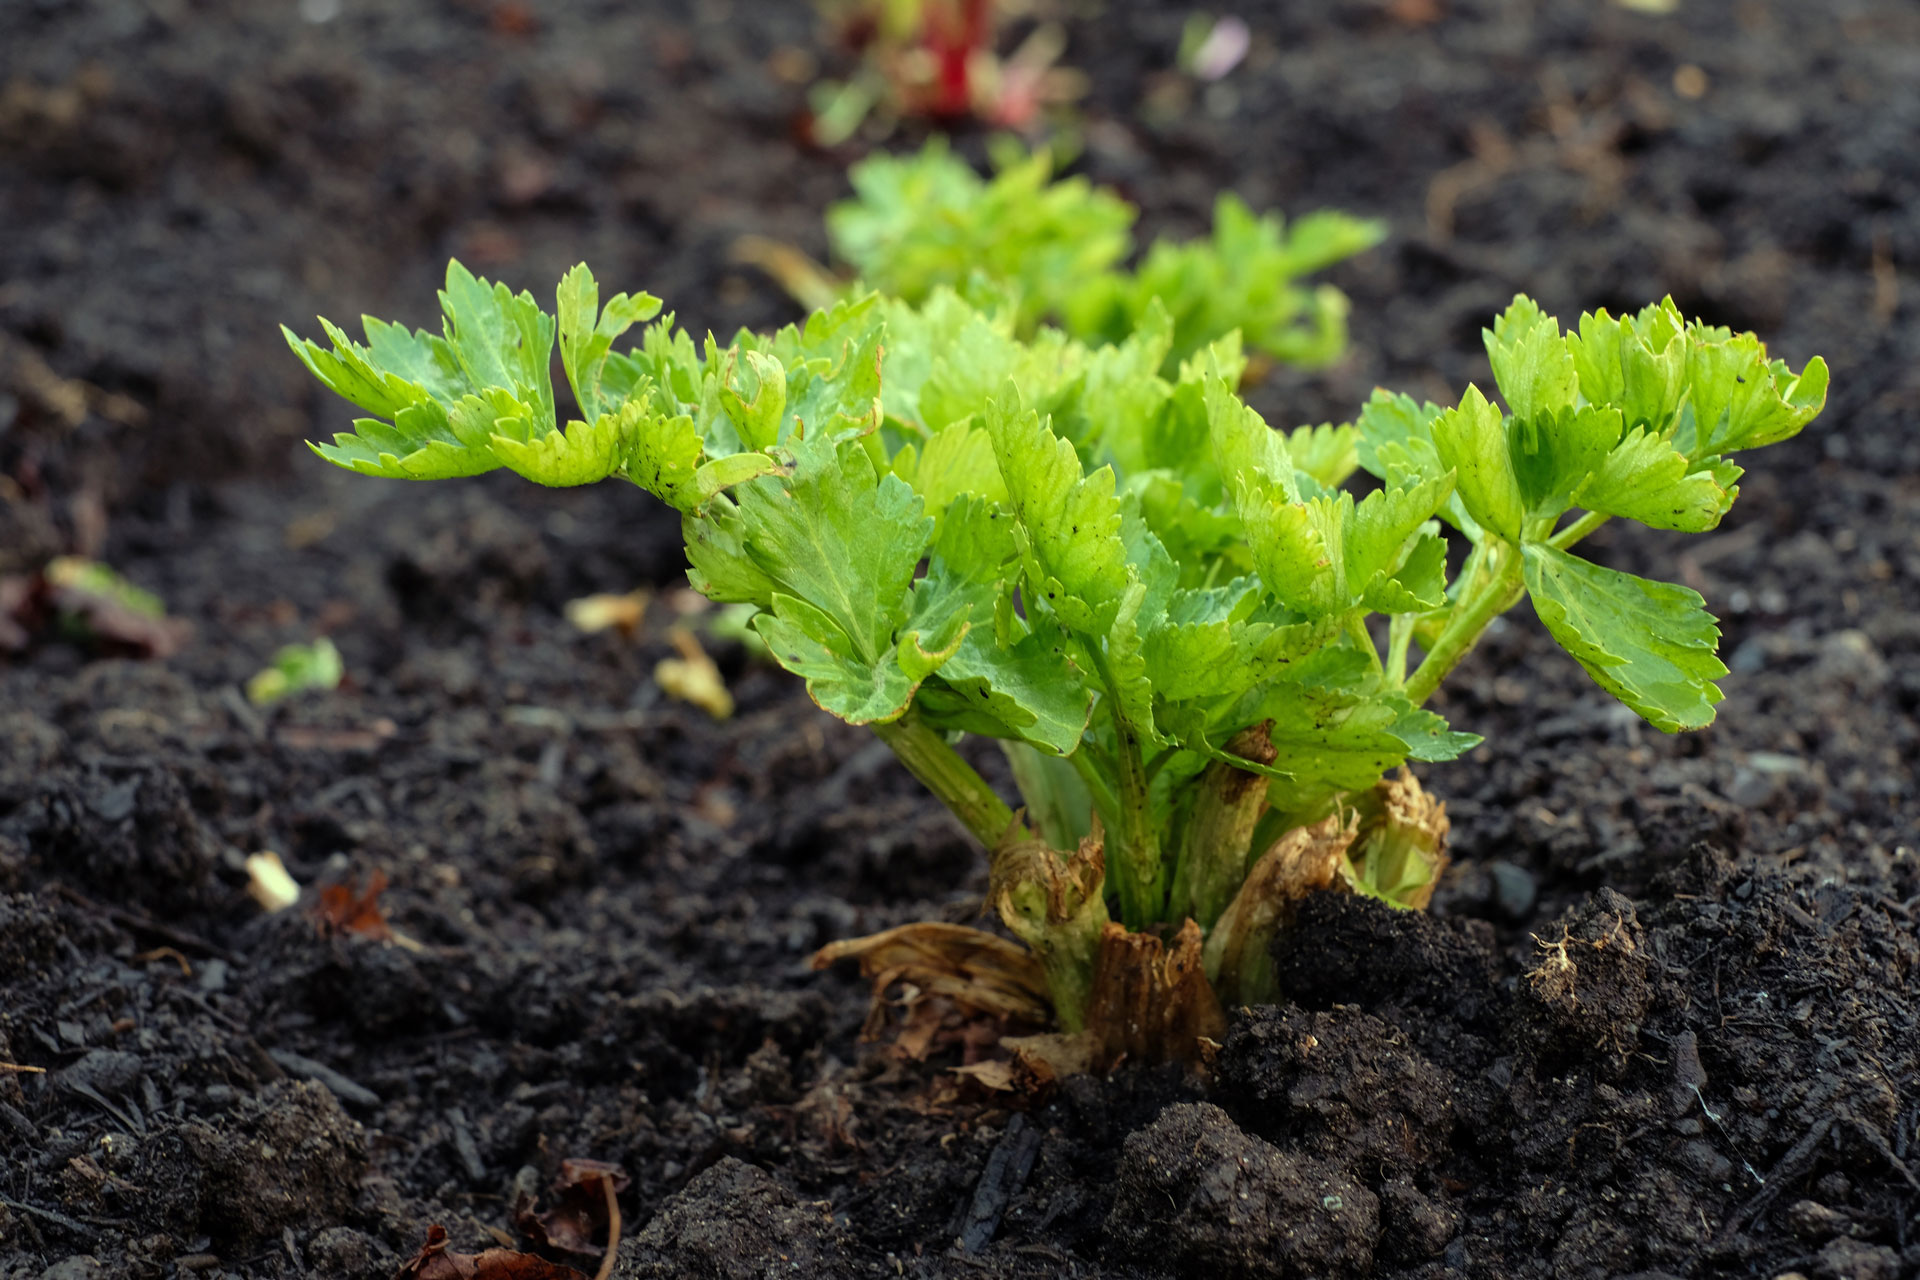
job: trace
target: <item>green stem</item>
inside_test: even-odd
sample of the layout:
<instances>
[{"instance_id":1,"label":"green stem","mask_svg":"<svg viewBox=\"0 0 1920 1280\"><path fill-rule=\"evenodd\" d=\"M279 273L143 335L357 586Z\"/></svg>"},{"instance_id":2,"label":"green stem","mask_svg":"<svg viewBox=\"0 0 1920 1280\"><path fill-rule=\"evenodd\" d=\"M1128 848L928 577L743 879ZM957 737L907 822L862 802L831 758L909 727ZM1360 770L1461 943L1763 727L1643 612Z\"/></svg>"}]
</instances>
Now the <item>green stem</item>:
<instances>
[{"instance_id":1,"label":"green stem","mask_svg":"<svg viewBox=\"0 0 1920 1280\"><path fill-rule=\"evenodd\" d=\"M1403 689L1416 707L1429 698L1444 678L1467 656L1491 621L1517 602L1522 591L1522 557L1517 546L1488 534L1491 553L1487 558L1485 579L1472 585L1456 606L1453 615Z\"/></svg>"},{"instance_id":2,"label":"green stem","mask_svg":"<svg viewBox=\"0 0 1920 1280\"><path fill-rule=\"evenodd\" d=\"M1475 645L1489 623L1517 603L1524 592L1522 578L1523 558L1519 547L1489 534L1487 540L1476 547L1461 575L1471 584L1458 602L1448 622L1404 687L1407 696L1417 705L1423 703ZM1557 550L1567 550L1607 522L1610 516L1588 511L1546 542ZM1476 580L1467 577L1469 570L1485 575Z\"/></svg>"},{"instance_id":3,"label":"green stem","mask_svg":"<svg viewBox=\"0 0 1920 1280\"><path fill-rule=\"evenodd\" d=\"M1378 672L1383 670L1380 654L1362 612L1356 610L1348 619L1348 630L1357 647L1367 655L1374 670Z\"/></svg>"},{"instance_id":4,"label":"green stem","mask_svg":"<svg viewBox=\"0 0 1920 1280\"><path fill-rule=\"evenodd\" d=\"M1587 512L1577 520L1549 539L1549 544L1558 550L1566 550L1604 524L1611 517L1595 512Z\"/></svg>"},{"instance_id":5,"label":"green stem","mask_svg":"<svg viewBox=\"0 0 1920 1280\"><path fill-rule=\"evenodd\" d=\"M1391 618L1389 626L1389 650L1385 667L1386 676L1393 684L1404 685L1406 678L1406 664L1411 643L1418 619L1417 614L1396 614Z\"/></svg>"},{"instance_id":6,"label":"green stem","mask_svg":"<svg viewBox=\"0 0 1920 1280\"><path fill-rule=\"evenodd\" d=\"M1114 730L1113 772L1119 784L1116 800L1120 821L1118 835L1119 857L1110 861L1110 872L1115 871L1123 921L1129 928L1138 929L1158 918L1154 903L1159 893L1161 862L1157 834L1151 821L1148 782L1142 760L1138 732L1121 709L1117 681L1103 652L1093 643L1085 647L1106 690L1106 703Z\"/></svg>"},{"instance_id":7,"label":"green stem","mask_svg":"<svg viewBox=\"0 0 1920 1280\"><path fill-rule=\"evenodd\" d=\"M909 771L930 790L989 851L998 848L1015 818L1011 809L939 733L910 712L896 721L869 726L888 745Z\"/></svg>"}]
</instances>

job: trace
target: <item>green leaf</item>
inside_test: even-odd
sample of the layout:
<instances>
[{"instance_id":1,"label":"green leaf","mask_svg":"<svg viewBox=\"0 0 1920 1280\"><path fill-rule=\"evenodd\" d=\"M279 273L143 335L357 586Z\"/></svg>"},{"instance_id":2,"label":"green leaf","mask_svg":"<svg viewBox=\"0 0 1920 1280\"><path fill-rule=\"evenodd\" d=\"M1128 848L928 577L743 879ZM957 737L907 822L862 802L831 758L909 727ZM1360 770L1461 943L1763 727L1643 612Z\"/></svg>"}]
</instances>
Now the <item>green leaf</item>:
<instances>
[{"instance_id":1,"label":"green leaf","mask_svg":"<svg viewBox=\"0 0 1920 1280\"><path fill-rule=\"evenodd\" d=\"M1483 335L1497 384L1514 417L1524 422L1570 410L1574 407L1578 381L1574 358L1560 332L1557 320L1547 315L1526 295L1516 295L1509 307Z\"/></svg>"},{"instance_id":2,"label":"green leaf","mask_svg":"<svg viewBox=\"0 0 1920 1280\"><path fill-rule=\"evenodd\" d=\"M931 430L976 417L983 418L1009 381L1020 389L1024 402L1043 415L1068 407L1079 389L1088 352L1057 331L1044 330L1030 342L1016 341L1006 324L976 314L934 358L919 397L922 425Z\"/></svg>"},{"instance_id":3,"label":"green leaf","mask_svg":"<svg viewBox=\"0 0 1920 1280\"><path fill-rule=\"evenodd\" d=\"M881 305L889 336L886 354L882 398L886 415L893 421L930 427L920 407L921 392L930 377L937 357L951 350L963 328L981 319L979 310L947 287L940 287L917 308L898 298L882 297Z\"/></svg>"},{"instance_id":4,"label":"green leaf","mask_svg":"<svg viewBox=\"0 0 1920 1280\"><path fill-rule=\"evenodd\" d=\"M424 331L415 331L368 316L362 316L362 323L368 338L367 352L373 364L383 371L419 388L441 403L459 399L471 386L460 367L457 357L444 338Z\"/></svg>"},{"instance_id":5,"label":"green leaf","mask_svg":"<svg viewBox=\"0 0 1920 1280\"><path fill-rule=\"evenodd\" d=\"M1393 574L1411 549L1410 540L1424 527L1451 495L1455 479L1449 474L1406 487L1383 488L1367 496L1345 521L1345 563L1349 592L1355 596L1368 589L1378 576Z\"/></svg>"},{"instance_id":6,"label":"green leaf","mask_svg":"<svg viewBox=\"0 0 1920 1280\"><path fill-rule=\"evenodd\" d=\"M1052 159L1045 150L1011 163L991 180L984 180L938 139L913 156L876 155L854 166L850 175L857 199L833 206L827 213L828 234L839 257L852 264L868 284L917 304L940 285L958 286L976 271L1020 286L1022 330L1027 331L1044 315L1059 312L1064 293L1080 282L1099 275L1130 252L1133 209L1110 191L1093 187L1080 177L1052 182Z\"/></svg>"},{"instance_id":7,"label":"green leaf","mask_svg":"<svg viewBox=\"0 0 1920 1280\"><path fill-rule=\"evenodd\" d=\"M1413 706L1399 691L1383 686L1366 656L1351 649L1328 649L1313 665L1317 670L1263 692L1257 706L1243 714L1255 721L1272 717L1275 726L1268 732L1277 752L1268 796L1275 807L1296 815L1322 809L1337 794L1369 787L1408 759L1450 760L1479 744L1479 736L1451 731L1439 715Z\"/></svg>"},{"instance_id":8,"label":"green leaf","mask_svg":"<svg viewBox=\"0 0 1920 1280\"><path fill-rule=\"evenodd\" d=\"M1248 548L1257 571L1270 592L1289 607L1313 616L1325 616L1346 607L1350 599L1344 572L1344 521L1353 504L1350 497L1302 499L1283 437L1269 429L1260 417L1217 379L1207 385L1207 404L1216 458L1245 528Z\"/></svg>"},{"instance_id":9,"label":"green leaf","mask_svg":"<svg viewBox=\"0 0 1920 1280\"><path fill-rule=\"evenodd\" d=\"M748 519L733 498L723 495L699 511L683 508L683 536L689 561L688 580L695 590L717 602L755 605L761 609L769 609L778 584L755 560L748 549Z\"/></svg>"},{"instance_id":10,"label":"green leaf","mask_svg":"<svg viewBox=\"0 0 1920 1280\"><path fill-rule=\"evenodd\" d=\"M440 294L447 334L441 338L367 318L368 347L356 344L330 322L320 319L332 351L282 330L297 357L330 389L390 422L356 419L354 435L337 434L332 445L313 444L320 457L363 473L405 479L454 478L482 473L501 465L491 446L496 435L529 447L556 433L549 364L555 325L528 296L475 278L456 261L448 263L447 288ZM514 456L535 470L561 465L529 456L524 450ZM558 443L538 446L558 455L568 451Z\"/></svg>"},{"instance_id":11,"label":"green leaf","mask_svg":"<svg viewBox=\"0 0 1920 1280\"><path fill-rule=\"evenodd\" d=\"M1796 376L1782 362L1768 362L1764 347L1752 333L1732 336L1695 327L1688 367L1688 378L1692 425L1676 436L1675 445L1696 462L1720 454L1777 443L1795 435L1824 408L1828 385L1828 369L1823 359L1816 357Z\"/></svg>"},{"instance_id":12,"label":"green leaf","mask_svg":"<svg viewBox=\"0 0 1920 1280\"><path fill-rule=\"evenodd\" d=\"M355 419L355 432L337 434L332 445L310 442L310 448L327 460L362 473L390 478L425 480L462 477L491 471L501 465L490 447L495 431L515 433L523 429L528 410L503 390L491 389L480 395L468 395L447 408L428 400L399 410L392 425L372 419Z\"/></svg>"},{"instance_id":13,"label":"green leaf","mask_svg":"<svg viewBox=\"0 0 1920 1280\"><path fill-rule=\"evenodd\" d=\"M947 616L936 630L904 629L897 645L897 658L902 669L916 687L955 655L970 632L972 624L964 614L955 613Z\"/></svg>"},{"instance_id":14,"label":"green leaf","mask_svg":"<svg viewBox=\"0 0 1920 1280\"><path fill-rule=\"evenodd\" d=\"M994 453L992 437L983 429L972 426L970 422L958 422L941 429L917 445L909 442L894 456L892 472L911 485L924 500L928 513L937 519L951 502L970 493L996 505L1007 502L1007 491Z\"/></svg>"},{"instance_id":15,"label":"green leaf","mask_svg":"<svg viewBox=\"0 0 1920 1280\"><path fill-rule=\"evenodd\" d=\"M921 713L936 727L1025 741L1053 755L1067 755L1077 750L1091 714L1092 696L1083 676L1072 667L1061 648L1035 633L1004 647L993 642L990 629L971 629L955 654L921 690L917 703Z\"/></svg>"},{"instance_id":16,"label":"green leaf","mask_svg":"<svg viewBox=\"0 0 1920 1280\"><path fill-rule=\"evenodd\" d=\"M1397 571L1390 573L1384 569L1375 574L1362 593L1362 601L1367 608L1385 614L1419 613L1439 608L1446 602L1446 543L1438 534L1427 533L1420 536Z\"/></svg>"},{"instance_id":17,"label":"green leaf","mask_svg":"<svg viewBox=\"0 0 1920 1280\"><path fill-rule=\"evenodd\" d=\"M911 704L917 682L890 650L873 659L858 653L852 639L824 612L803 601L777 593L772 597L772 611L759 614L752 621L777 663L805 679L809 696L822 708L852 724L885 723L898 718Z\"/></svg>"},{"instance_id":18,"label":"green leaf","mask_svg":"<svg viewBox=\"0 0 1920 1280\"><path fill-rule=\"evenodd\" d=\"M570 269L558 285L556 302L559 339L563 365L584 418L597 421L603 413L619 406L608 404L602 393L602 377L612 343L633 325L653 319L660 311L660 300L648 294L618 294L609 299L603 311L599 306L598 285L584 262Z\"/></svg>"},{"instance_id":19,"label":"green leaf","mask_svg":"<svg viewBox=\"0 0 1920 1280\"><path fill-rule=\"evenodd\" d=\"M779 441L788 398L787 370L780 360L762 352L729 350L719 377L718 398L721 409L732 423L745 447L754 450L769 448ZM739 363L745 362L745 382L752 386L751 392L741 390Z\"/></svg>"},{"instance_id":20,"label":"green leaf","mask_svg":"<svg viewBox=\"0 0 1920 1280\"><path fill-rule=\"evenodd\" d=\"M899 659L916 683L952 657L974 624L992 630L997 602L1006 589L1005 574L1016 555L1010 520L975 496L965 495L951 508L948 518L937 522L926 574L913 584L909 616L899 634Z\"/></svg>"},{"instance_id":21,"label":"green leaf","mask_svg":"<svg viewBox=\"0 0 1920 1280\"><path fill-rule=\"evenodd\" d=\"M856 443L838 444L811 438L795 447L792 475L757 479L732 490L741 517L747 554L782 593L796 597L826 615L850 638L853 656L874 664L891 648L894 631L907 617L909 588L933 527L917 495L894 475L878 476L867 453Z\"/></svg>"},{"instance_id":22,"label":"green leaf","mask_svg":"<svg viewBox=\"0 0 1920 1280\"><path fill-rule=\"evenodd\" d=\"M1168 707L1169 730L1185 749L1271 779L1268 798L1274 806L1297 816L1325 806L1339 794L1373 784L1381 774L1410 759L1449 760L1480 743L1479 736L1452 732L1438 715L1415 707L1398 691L1384 687L1370 669L1370 660L1355 649L1332 647L1302 660L1291 677L1258 688L1227 708L1203 717L1192 703ZM1216 745L1231 738L1235 726L1268 721L1276 756L1267 765L1230 755Z\"/></svg>"},{"instance_id":23,"label":"green leaf","mask_svg":"<svg viewBox=\"0 0 1920 1280\"><path fill-rule=\"evenodd\" d=\"M1591 406L1611 405L1622 412L1625 428L1644 427L1657 434L1669 428L1685 395L1689 345L1685 339L1685 323L1670 299L1642 310L1634 319L1615 319L1604 310L1581 315L1577 334L1568 335L1566 342L1578 372L1580 392Z\"/></svg>"},{"instance_id":24,"label":"green leaf","mask_svg":"<svg viewBox=\"0 0 1920 1280\"><path fill-rule=\"evenodd\" d=\"M700 465L694 472L691 494L696 506L703 505L723 490L762 476L787 474L786 468L772 455L758 453L745 453L711 459ZM668 420L676 432L681 419ZM649 438L644 428L640 438L643 443ZM687 496L684 491L675 496L683 499Z\"/></svg>"},{"instance_id":25,"label":"green leaf","mask_svg":"<svg viewBox=\"0 0 1920 1280\"><path fill-rule=\"evenodd\" d=\"M1288 452L1295 468L1310 475L1320 486L1330 489L1340 486L1359 466L1356 428L1350 424L1339 425L1323 424L1314 427L1302 426L1295 429L1288 436Z\"/></svg>"},{"instance_id":26,"label":"green leaf","mask_svg":"<svg viewBox=\"0 0 1920 1280\"><path fill-rule=\"evenodd\" d=\"M531 441L521 441L504 434L492 435L490 445L495 458L520 475L542 485L565 487L597 482L623 469L647 414L641 405L630 404L619 413L604 413L590 426L585 422L573 421L563 433L559 428Z\"/></svg>"},{"instance_id":27,"label":"green leaf","mask_svg":"<svg viewBox=\"0 0 1920 1280\"><path fill-rule=\"evenodd\" d=\"M456 260L450 262L440 300L446 316L446 341L474 388L505 388L531 409L530 419L538 426L551 428L555 416L550 370L556 323L540 309L530 293L513 294L506 286L478 279Z\"/></svg>"},{"instance_id":28,"label":"green leaf","mask_svg":"<svg viewBox=\"0 0 1920 1280\"><path fill-rule=\"evenodd\" d=\"M1502 414L1471 384L1458 407L1443 412L1431 422L1432 440L1441 465L1457 473L1457 491L1467 511L1480 524L1513 541L1519 542L1526 505L1509 455L1508 434Z\"/></svg>"},{"instance_id":29,"label":"green leaf","mask_svg":"<svg viewBox=\"0 0 1920 1280\"><path fill-rule=\"evenodd\" d=\"M1450 469L1442 463L1433 441L1432 424L1444 412L1432 403L1416 403L1411 397L1375 389L1356 422L1356 451L1361 467L1385 482L1404 486L1443 475ZM1476 542L1481 536L1480 524L1469 514L1457 489L1440 511L1441 516Z\"/></svg>"},{"instance_id":30,"label":"green leaf","mask_svg":"<svg viewBox=\"0 0 1920 1280\"><path fill-rule=\"evenodd\" d=\"M1714 470L1692 470L1687 459L1663 438L1636 427L1611 451L1590 483L1577 495L1580 505L1603 514L1626 517L1657 528L1699 532L1715 529L1737 495L1737 488L1724 488Z\"/></svg>"},{"instance_id":31,"label":"green leaf","mask_svg":"<svg viewBox=\"0 0 1920 1280\"><path fill-rule=\"evenodd\" d=\"M1069 628L1095 636L1104 635L1113 624L1120 602L1132 579L1120 534L1121 516L1111 468L1104 467L1086 477L1071 442L1056 437L1033 410L1021 407L1018 392L1011 387L983 415L1008 495L1007 502L1017 520L1031 586Z\"/></svg>"},{"instance_id":32,"label":"green leaf","mask_svg":"<svg viewBox=\"0 0 1920 1280\"><path fill-rule=\"evenodd\" d=\"M1171 323L1157 299L1151 301L1138 327L1120 343L1093 350L1086 359L1075 398L1055 411L1053 426L1058 434L1073 441L1084 458L1110 460L1122 476L1149 468L1153 448L1162 443L1159 430L1174 388L1158 375L1173 337Z\"/></svg>"},{"instance_id":33,"label":"green leaf","mask_svg":"<svg viewBox=\"0 0 1920 1280\"><path fill-rule=\"evenodd\" d=\"M1621 413L1615 408L1590 405L1509 423L1509 454L1527 515L1536 519L1558 517L1576 502L1591 476L1602 469L1621 437Z\"/></svg>"},{"instance_id":34,"label":"green leaf","mask_svg":"<svg viewBox=\"0 0 1920 1280\"><path fill-rule=\"evenodd\" d=\"M788 362L785 401L786 422L781 424L780 438L784 440L789 432L817 440L823 435L838 440L861 436L878 429L882 421L882 354L886 330L876 311L862 314L870 322L864 329L834 332L841 345L832 357L812 357L803 364Z\"/></svg>"},{"instance_id":35,"label":"green leaf","mask_svg":"<svg viewBox=\"0 0 1920 1280\"><path fill-rule=\"evenodd\" d=\"M682 512L694 512L705 500L694 480L703 452L702 440L690 416L679 415L671 418L641 417L636 424L625 469L628 478ZM638 397L629 401L623 413L637 411Z\"/></svg>"},{"instance_id":36,"label":"green leaf","mask_svg":"<svg viewBox=\"0 0 1920 1280\"><path fill-rule=\"evenodd\" d=\"M1604 568L1540 543L1524 547L1524 577L1539 616L1559 643L1582 664L1595 681L1658 728L1668 732L1701 727L1711 722L1722 694L1713 682L1728 671L1715 654L1720 631L1699 594L1689 589Z\"/></svg>"},{"instance_id":37,"label":"green leaf","mask_svg":"<svg viewBox=\"0 0 1920 1280\"><path fill-rule=\"evenodd\" d=\"M435 399L425 386L382 368L367 348L355 343L325 317L318 319L333 346L331 351L310 340L301 339L283 324L281 331L293 352L316 378L336 394L370 412L389 418L405 408ZM418 373L421 362L415 349L408 347L408 367Z\"/></svg>"},{"instance_id":38,"label":"green leaf","mask_svg":"<svg viewBox=\"0 0 1920 1280\"><path fill-rule=\"evenodd\" d=\"M1261 600L1257 582L1239 578L1223 587L1177 591L1143 638L1143 653L1155 696L1170 702L1233 699L1262 683L1274 679L1325 643L1330 633L1326 624L1310 621L1279 623L1253 619Z\"/></svg>"},{"instance_id":39,"label":"green leaf","mask_svg":"<svg viewBox=\"0 0 1920 1280\"><path fill-rule=\"evenodd\" d=\"M1288 228L1277 214L1256 215L1230 192L1217 199L1212 238L1188 243L1156 241L1132 277L1119 272L1084 281L1065 309L1068 328L1086 336L1115 342L1136 327L1154 302L1164 305L1174 322L1174 340L1162 372L1170 372L1193 353L1228 332L1239 330L1248 345L1292 364L1326 364L1345 347L1346 298L1328 286L1309 289L1298 282L1301 276L1368 248L1385 235L1385 226L1335 213L1312 214Z\"/></svg>"}]
</instances>

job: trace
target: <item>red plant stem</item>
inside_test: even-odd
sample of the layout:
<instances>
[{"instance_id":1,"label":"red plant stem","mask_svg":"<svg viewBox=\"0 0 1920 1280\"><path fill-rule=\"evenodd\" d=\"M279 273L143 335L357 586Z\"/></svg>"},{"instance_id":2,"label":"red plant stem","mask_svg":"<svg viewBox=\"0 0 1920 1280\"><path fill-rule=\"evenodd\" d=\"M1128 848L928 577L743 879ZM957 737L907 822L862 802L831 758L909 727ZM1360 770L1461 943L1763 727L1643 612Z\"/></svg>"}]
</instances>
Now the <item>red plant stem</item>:
<instances>
[{"instance_id":1,"label":"red plant stem","mask_svg":"<svg viewBox=\"0 0 1920 1280\"><path fill-rule=\"evenodd\" d=\"M964 116L971 108L970 63L975 52L985 47L989 35L992 0L959 0L957 19L951 20L946 16L954 11L945 5L930 9L926 30L926 44L936 61L936 95L931 107L932 114L951 117Z\"/></svg>"}]
</instances>

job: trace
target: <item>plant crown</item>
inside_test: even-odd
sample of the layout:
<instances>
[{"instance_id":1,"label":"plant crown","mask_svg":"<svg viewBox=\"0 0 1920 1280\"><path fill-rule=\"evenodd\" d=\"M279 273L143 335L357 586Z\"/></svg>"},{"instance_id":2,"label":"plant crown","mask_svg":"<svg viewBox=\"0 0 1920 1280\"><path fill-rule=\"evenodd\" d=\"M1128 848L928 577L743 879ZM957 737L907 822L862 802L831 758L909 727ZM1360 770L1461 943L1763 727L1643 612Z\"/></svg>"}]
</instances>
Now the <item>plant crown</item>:
<instances>
[{"instance_id":1,"label":"plant crown","mask_svg":"<svg viewBox=\"0 0 1920 1280\"><path fill-rule=\"evenodd\" d=\"M873 294L840 301L777 333L695 342L645 293L602 297L586 266L567 272L550 315L530 295L476 278L456 262L448 269L439 335L367 319L364 345L322 319L329 346L286 335L319 381L372 415L314 451L362 474L404 479L464 477L503 467L546 486L628 479L680 510L693 586L714 600L747 605L774 661L803 679L814 702L850 723L871 725L989 849L1009 849L1028 829L950 744L966 733L1006 743L1035 837L1059 852L1104 827L1104 866L1091 873L1062 854L994 868L1002 917L1044 960L1061 1021L1072 1028L1086 997L1089 936L1113 916L1135 930L1190 919L1210 931L1232 908L1258 855L1285 834L1336 812L1408 760L1447 761L1478 742L1422 705L1492 619L1527 595L1551 634L1602 687L1666 732L1709 724L1720 699L1716 623L1694 590L1604 567L1574 553L1574 543L1612 516L1690 533L1714 529L1737 496L1735 453L1793 436L1824 404L1828 370L1817 357L1796 375L1750 336L1686 321L1669 300L1627 317L1585 314L1571 333L1519 296L1485 335L1502 407L1473 386L1449 409L1377 391L1353 424L1274 431L1235 392L1244 363L1237 335L1215 339L1176 362L1180 323L1152 296L1119 340L1096 346L1032 322L1031 298L974 286L967 300L928 274L912 300ZM1430 851L1388 850L1356 842L1341 871L1353 888L1397 902L1423 902L1436 868ZM555 343L580 416L562 425L549 369ZM1225 802L1198 782L1210 767L1242 782ZM1364 498L1339 487L1360 468L1380 481ZM1209 976L1242 994L1228 963L1210 950Z\"/></svg>"}]
</instances>

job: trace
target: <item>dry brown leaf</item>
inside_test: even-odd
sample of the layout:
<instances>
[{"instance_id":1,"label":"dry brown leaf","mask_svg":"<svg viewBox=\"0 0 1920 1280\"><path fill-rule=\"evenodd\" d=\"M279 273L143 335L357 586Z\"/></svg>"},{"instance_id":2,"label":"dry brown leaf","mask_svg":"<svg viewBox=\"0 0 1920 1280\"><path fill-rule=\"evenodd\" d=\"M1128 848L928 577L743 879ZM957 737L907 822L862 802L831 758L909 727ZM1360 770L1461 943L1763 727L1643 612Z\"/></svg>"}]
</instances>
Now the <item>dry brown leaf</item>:
<instances>
[{"instance_id":1,"label":"dry brown leaf","mask_svg":"<svg viewBox=\"0 0 1920 1280\"><path fill-rule=\"evenodd\" d=\"M374 870L363 893L358 893L348 884L329 885L321 890L314 912L323 934L351 934L377 940L391 940L395 937L377 900L390 881L383 870Z\"/></svg>"},{"instance_id":2,"label":"dry brown leaf","mask_svg":"<svg viewBox=\"0 0 1920 1280\"><path fill-rule=\"evenodd\" d=\"M1013 1092L1018 1088L1016 1068L1013 1062L1005 1060L989 1060L952 1068L953 1074L969 1079L990 1090L997 1092Z\"/></svg>"},{"instance_id":3,"label":"dry brown leaf","mask_svg":"<svg viewBox=\"0 0 1920 1280\"><path fill-rule=\"evenodd\" d=\"M622 594L597 594L568 601L564 608L566 619L579 631L590 634L613 628L624 638L630 639L637 633L642 622L650 599L650 592L641 589Z\"/></svg>"},{"instance_id":4,"label":"dry brown leaf","mask_svg":"<svg viewBox=\"0 0 1920 1280\"><path fill-rule=\"evenodd\" d=\"M273 735L275 742L291 749L336 752L371 752L398 734L398 727L390 718L378 717L365 728L339 729L305 725L282 725L275 728Z\"/></svg>"},{"instance_id":5,"label":"dry brown leaf","mask_svg":"<svg viewBox=\"0 0 1920 1280\"><path fill-rule=\"evenodd\" d=\"M631 1180L618 1165L587 1159L570 1158L562 1161L561 1170L552 1187L558 1199L552 1208L538 1213L530 1200L515 1206L515 1224L534 1242L574 1254L601 1256L609 1231L608 1205L603 1182L610 1180L616 1193L626 1190Z\"/></svg>"},{"instance_id":6,"label":"dry brown leaf","mask_svg":"<svg viewBox=\"0 0 1920 1280\"><path fill-rule=\"evenodd\" d=\"M670 632L670 639L681 656L662 660L655 667L655 679L660 688L670 696L701 708L716 720L728 719L734 711L734 701L717 666L700 645L698 640L688 629L677 627Z\"/></svg>"},{"instance_id":7,"label":"dry brown leaf","mask_svg":"<svg viewBox=\"0 0 1920 1280\"><path fill-rule=\"evenodd\" d=\"M434 1223L429 1229L427 1240L418 1253L395 1273L395 1280L585 1280L584 1276L575 1269L528 1254L502 1248L488 1249L476 1255L459 1253L449 1249L447 1234L443 1226Z\"/></svg>"},{"instance_id":8,"label":"dry brown leaf","mask_svg":"<svg viewBox=\"0 0 1920 1280\"><path fill-rule=\"evenodd\" d=\"M1034 954L1014 941L970 927L933 921L902 925L875 935L828 944L814 955L811 967L822 970L843 959L857 959L874 986L874 1015L869 1020L869 1034L885 1023L885 992L899 982L913 987L905 1001L910 1005L938 995L962 1009L1035 1025L1043 1025L1052 1017L1045 976Z\"/></svg>"}]
</instances>

